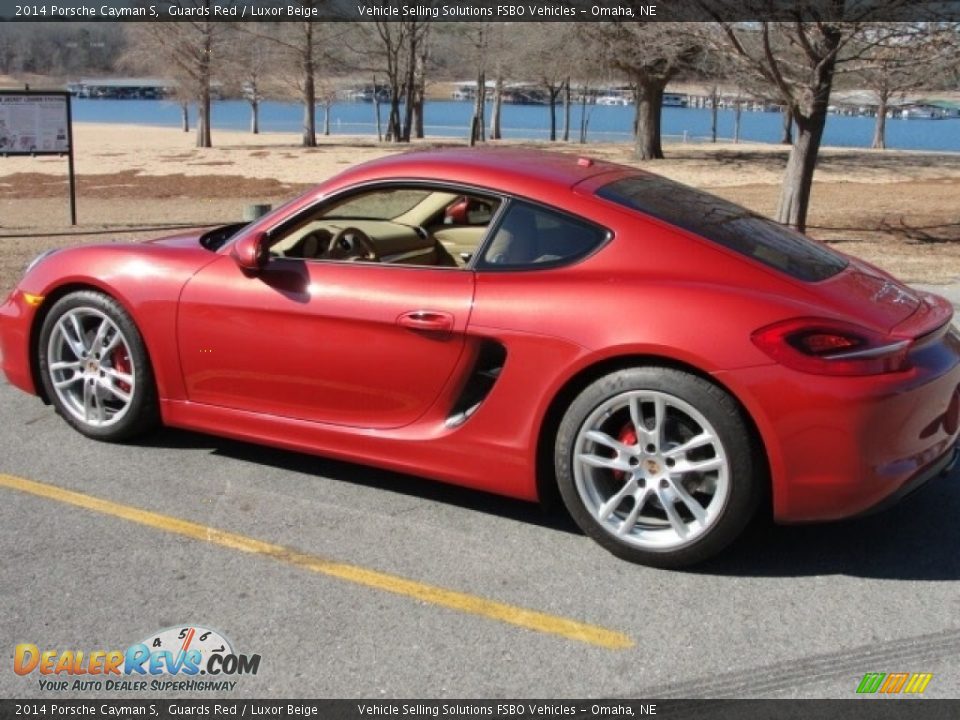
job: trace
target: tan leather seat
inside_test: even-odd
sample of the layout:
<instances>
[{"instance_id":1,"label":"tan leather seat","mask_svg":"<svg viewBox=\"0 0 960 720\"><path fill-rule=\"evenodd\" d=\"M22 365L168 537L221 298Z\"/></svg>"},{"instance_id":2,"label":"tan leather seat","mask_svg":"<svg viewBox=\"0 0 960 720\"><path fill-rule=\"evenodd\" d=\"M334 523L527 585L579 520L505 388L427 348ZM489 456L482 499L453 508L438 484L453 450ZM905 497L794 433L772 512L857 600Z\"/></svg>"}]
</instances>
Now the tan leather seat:
<instances>
[{"instance_id":1,"label":"tan leather seat","mask_svg":"<svg viewBox=\"0 0 960 720\"><path fill-rule=\"evenodd\" d=\"M441 226L431 231L433 235L454 258L459 266L463 264L461 254L475 254L487 231L487 226Z\"/></svg>"}]
</instances>

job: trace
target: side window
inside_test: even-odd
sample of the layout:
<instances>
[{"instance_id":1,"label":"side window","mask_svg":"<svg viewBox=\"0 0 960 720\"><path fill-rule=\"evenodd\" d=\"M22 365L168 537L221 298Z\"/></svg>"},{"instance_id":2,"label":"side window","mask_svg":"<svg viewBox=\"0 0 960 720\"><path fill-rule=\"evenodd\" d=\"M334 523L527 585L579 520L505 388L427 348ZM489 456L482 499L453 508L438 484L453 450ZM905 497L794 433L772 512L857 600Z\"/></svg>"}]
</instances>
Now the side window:
<instances>
[{"instance_id":1,"label":"side window","mask_svg":"<svg viewBox=\"0 0 960 720\"><path fill-rule=\"evenodd\" d=\"M485 237L490 222L501 201L497 198L475 195L464 195L447 189L418 186L408 187L391 185L363 191L332 201L297 218L277 234L271 246L273 257L309 260L368 262L402 265L448 267L465 267Z\"/></svg>"},{"instance_id":2,"label":"side window","mask_svg":"<svg viewBox=\"0 0 960 720\"><path fill-rule=\"evenodd\" d=\"M573 261L589 253L604 241L606 233L603 229L571 216L519 201L513 201L507 209L482 259L481 267L498 268L517 268L556 264Z\"/></svg>"},{"instance_id":3,"label":"side window","mask_svg":"<svg viewBox=\"0 0 960 720\"><path fill-rule=\"evenodd\" d=\"M470 262L487 234L490 223L500 205L500 200L476 195L460 195L447 205L440 214L431 219L427 226L428 230L455 259L459 266L463 267Z\"/></svg>"}]
</instances>

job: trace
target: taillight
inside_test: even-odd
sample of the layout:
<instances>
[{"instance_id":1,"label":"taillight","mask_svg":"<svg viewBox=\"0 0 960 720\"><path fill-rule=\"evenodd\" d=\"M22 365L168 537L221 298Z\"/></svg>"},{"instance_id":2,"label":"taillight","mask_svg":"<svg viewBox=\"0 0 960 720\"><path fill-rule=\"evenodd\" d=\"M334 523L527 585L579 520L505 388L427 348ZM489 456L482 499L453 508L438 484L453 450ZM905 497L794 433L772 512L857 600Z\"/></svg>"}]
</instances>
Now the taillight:
<instances>
[{"instance_id":1,"label":"taillight","mask_svg":"<svg viewBox=\"0 0 960 720\"><path fill-rule=\"evenodd\" d=\"M767 326L753 333L752 341L775 361L789 368L812 374L853 376L874 375L904 371L910 368L908 356L912 343L910 339L894 338L851 324L839 321L816 318L797 318Z\"/></svg>"}]
</instances>

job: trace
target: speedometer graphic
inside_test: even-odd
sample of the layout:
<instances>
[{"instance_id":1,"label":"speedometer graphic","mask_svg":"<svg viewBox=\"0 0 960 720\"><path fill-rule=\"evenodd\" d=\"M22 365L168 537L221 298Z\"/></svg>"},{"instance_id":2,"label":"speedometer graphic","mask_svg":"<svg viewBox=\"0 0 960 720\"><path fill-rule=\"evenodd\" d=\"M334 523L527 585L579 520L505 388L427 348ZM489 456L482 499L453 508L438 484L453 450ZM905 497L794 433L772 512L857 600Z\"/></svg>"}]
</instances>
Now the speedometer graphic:
<instances>
[{"instance_id":1,"label":"speedometer graphic","mask_svg":"<svg viewBox=\"0 0 960 720\"><path fill-rule=\"evenodd\" d=\"M140 642L152 653L168 652L175 666L178 659L190 657L193 665L203 668L207 667L210 657L215 654L223 656L233 655L234 651L230 641L217 631L198 625L171 627L150 635ZM205 674L202 669L199 674Z\"/></svg>"}]
</instances>

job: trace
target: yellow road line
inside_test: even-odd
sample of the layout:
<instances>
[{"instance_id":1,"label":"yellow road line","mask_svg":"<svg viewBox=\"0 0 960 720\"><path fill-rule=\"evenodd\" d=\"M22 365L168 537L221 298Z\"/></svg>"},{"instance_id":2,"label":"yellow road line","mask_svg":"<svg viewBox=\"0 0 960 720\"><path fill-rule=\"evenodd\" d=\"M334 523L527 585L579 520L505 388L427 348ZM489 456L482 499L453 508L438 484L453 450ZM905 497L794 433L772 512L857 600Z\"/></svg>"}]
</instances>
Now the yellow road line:
<instances>
[{"instance_id":1,"label":"yellow road line","mask_svg":"<svg viewBox=\"0 0 960 720\"><path fill-rule=\"evenodd\" d=\"M605 628L407 579L386 573L338 562L216 528L118 503L54 486L0 473L0 486L100 513L197 540L244 552L266 556L293 566L368 587L408 597L438 606L495 620L539 632L551 634L609 649L624 649L634 646L633 641L625 635Z\"/></svg>"}]
</instances>

